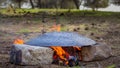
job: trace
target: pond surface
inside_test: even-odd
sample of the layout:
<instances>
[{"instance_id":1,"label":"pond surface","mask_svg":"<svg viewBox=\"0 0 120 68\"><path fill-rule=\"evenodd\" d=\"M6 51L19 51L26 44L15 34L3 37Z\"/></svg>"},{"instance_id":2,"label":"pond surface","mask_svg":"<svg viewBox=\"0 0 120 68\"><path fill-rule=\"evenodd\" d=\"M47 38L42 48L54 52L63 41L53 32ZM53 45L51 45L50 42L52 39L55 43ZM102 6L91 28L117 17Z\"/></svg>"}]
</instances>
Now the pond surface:
<instances>
[{"instance_id":1,"label":"pond surface","mask_svg":"<svg viewBox=\"0 0 120 68\"><path fill-rule=\"evenodd\" d=\"M110 0L108 1L108 6L106 8L99 8L97 9L98 11L112 11L112 12L120 12L120 3L119 0L116 0L117 2L119 2L119 3L116 4L113 4L115 2L115 0ZM82 5L80 6L80 10L93 10L90 8L84 6L84 1L82 2ZM117 4L118 4L118 5Z\"/></svg>"},{"instance_id":2,"label":"pond surface","mask_svg":"<svg viewBox=\"0 0 120 68\"><path fill-rule=\"evenodd\" d=\"M97 10L102 11L109 11L116 12L120 12L120 6L115 6L117 5L110 4L108 7L104 8L100 8ZM91 8L83 7L85 6L80 6L80 10L91 10Z\"/></svg>"}]
</instances>

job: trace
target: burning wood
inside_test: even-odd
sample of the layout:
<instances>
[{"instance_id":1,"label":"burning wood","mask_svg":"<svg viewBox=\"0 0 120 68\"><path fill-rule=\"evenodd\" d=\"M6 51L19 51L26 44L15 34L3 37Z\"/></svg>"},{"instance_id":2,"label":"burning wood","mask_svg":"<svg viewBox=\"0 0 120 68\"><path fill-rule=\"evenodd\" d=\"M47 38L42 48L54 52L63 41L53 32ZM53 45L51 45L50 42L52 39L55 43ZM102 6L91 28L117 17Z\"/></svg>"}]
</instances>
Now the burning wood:
<instances>
[{"instance_id":1,"label":"burning wood","mask_svg":"<svg viewBox=\"0 0 120 68\"><path fill-rule=\"evenodd\" d=\"M81 57L81 52L80 54L81 48L77 46L71 47L67 47L55 46L51 46L51 47L54 51L55 52L53 56L54 63L60 63L58 62L60 61L64 62L63 63L63 65L67 65L72 66L73 64L73 60L75 64L77 60L78 61L82 60ZM57 61L57 62L56 62L56 61Z\"/></svg>"},{"instance_id":2,"label":"burning wood","mask_svg":"<svg viewBox=\"0 0 120 68\"><path fill-rule=\"evenodd\" d=\"M74 50L74 53L78 52L77 53L79 61L80 60L82 60L81 48L77 46L73 46Z\"/></svg>"},{"instance_id":3,"label":"burning wood","mask_svg":"<svg viewBox=\"0 0 120 68\"><path fill-rule=\"evenodd\" d=\"M68 63L67 59L69 58L69 54L65 51L61 48L63 47L57 46L56 47L54 46L51 47L55 52L54 56L53 54L53 59L55 59L55 60L60 58L64 63L65 61L65 64L69 64Z\"/></svg>"}]
</instances>

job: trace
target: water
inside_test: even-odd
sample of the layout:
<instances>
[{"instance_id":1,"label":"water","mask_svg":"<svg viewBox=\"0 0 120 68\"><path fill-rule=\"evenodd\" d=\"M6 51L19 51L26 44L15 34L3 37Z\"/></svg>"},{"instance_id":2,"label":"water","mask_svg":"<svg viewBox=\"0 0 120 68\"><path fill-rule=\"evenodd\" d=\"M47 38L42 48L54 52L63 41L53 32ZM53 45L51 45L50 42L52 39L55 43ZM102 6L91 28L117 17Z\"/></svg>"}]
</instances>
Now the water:
<instances>
[{"instance_id":1,"label":"water","mask_svg":"<svg viewBox=\"0 0 120 68\"><path fill-rule=\"evenodd\" d=\"M99 8L98 11L109 11L116 12L120 12L120 6L115 6L117 5L110 4L108 7L104 8ZM85 6L80 6L80 10L93 10L91 8L83 7Z\"/></svg>"},{"instance_id":2,"label":"water","mask_svg":"<svg viewBox=\"0 0 120 68\"><path fill-rule=\"evenodd\" d=\"M120 4L118 5L113 4L114 0L109 0L108 2L108 6L105 8L99 8L96 10L101 11L109 11L116 12L120 12ZM84 5L84 1L81 3L80 10L91 10L93 9L83 6Z\"/></svg>"}]
</instances>

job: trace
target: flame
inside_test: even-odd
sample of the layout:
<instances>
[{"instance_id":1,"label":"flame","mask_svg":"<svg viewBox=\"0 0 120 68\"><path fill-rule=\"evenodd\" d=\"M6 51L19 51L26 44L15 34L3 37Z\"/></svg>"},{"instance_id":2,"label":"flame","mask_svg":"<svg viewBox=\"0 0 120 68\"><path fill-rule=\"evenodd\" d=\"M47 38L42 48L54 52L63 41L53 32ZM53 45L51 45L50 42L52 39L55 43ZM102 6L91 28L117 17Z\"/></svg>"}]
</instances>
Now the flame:
<instances>
[{"instance_id":1,"label":"flame","mask_svg":"<svg viewBox=\"0 0 120 68\"><path fill-rule=\"evenodd\" d=\"M14 42L14 44L23 44L25 42L23 40L18 38L19 39L15 39Z\"/></svg>"},{"instance_id":2,"label":"flame","mask_svg":"<svg viewBox=\"0 0 120 68\"><path fill-rule=\"evenodd\" d=\"M54 24L52 27L52 30L60 32L61 30L61 25L59 23L58 25Z\"/></svg>"},{"instance_id":3,"label":"flame","mask_svg":"<svg viewBox=\"0 0 120 68\"><path fill-rule=\"evenodd\" d=\"M81 60L82 60L82 56L80 50L81 52L81 48L78 46L73 46L73 47L75 51L75 54L77 50L78 51L80 52L76 53L78 54L78 59Z\"/></svg>"},{"instance_id":4,"label":"flame","mask_svg":"<svg viewBox=\"0 0 120 68\"><path fill-rule=\"evenodd\" d=\"M61 61L66 62L64 64L68 65L69 63L70 58L71 60L70 56L74 56L77 60L82 60L81 47L75 46L70 47L70 49L68 48L63 48L60 46L51 46L51 47L55 52L54 56L53 54L53 59L63 60ZM71 51L71 49L72 49L72 50Z\"/></svg>"},{"instance_id":5,"label":"flame","mask_svg":"<svg viewBox=\"0 0 120 68\"><path fill-rule=\"evenodd\" d=\"M54 46L50 47L56 52L56 55L53 57L56 58L58 56L61 60L65 61L65 64L69 64L68 63L67 59L69 58L69 54L63 50L61 46Z\"/></svg>"},{"instance_id":6,"label":"flame","mask_svg":"<svg viewBox=\"0 0 120 68\"><path fill-rule=\"evenodd\" d=\"M77 46L73 46L73 48L79 50L80 52L81 48Z\"/></svg>"}]
</instances>

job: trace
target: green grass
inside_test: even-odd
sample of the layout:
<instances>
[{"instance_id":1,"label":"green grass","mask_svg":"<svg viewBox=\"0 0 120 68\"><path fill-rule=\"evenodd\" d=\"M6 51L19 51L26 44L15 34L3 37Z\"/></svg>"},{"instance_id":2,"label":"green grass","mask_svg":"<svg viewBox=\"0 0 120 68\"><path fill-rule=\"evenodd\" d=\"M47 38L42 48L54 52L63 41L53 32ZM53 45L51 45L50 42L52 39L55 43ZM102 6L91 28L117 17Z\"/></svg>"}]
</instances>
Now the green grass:
<instances>
[{"instance_id":1,"label":"green grass","mask_svg":"<svg viewBox=\"0 0 120 68\"><path fill-rule=\"evenodd\" d=\"M24 29L22 29L19 31L17 32L20 33L25 33L32 32L28 29L22 28Z\"/></svg>"},{"instance_id":2,"label":"green grass","mask_svg":"<svg viewBox=\"0 0 120 68\"><path fill-rule=\"evenodd\" d=\"M114 65L111 65L105 68L115 68L117 67L113 64Z\"/></svg>"},{"instance_id":3,"label":"green grass","mask_svg":"<svg viewBox=\"0 0 120 68\"><path fill-rule=\"evenodd\" d=\"M115 15L119 16L120 14L120 12L113 12L99 11L95 11L95 12L88 10L90 11L86 10L88 11L84 10L70 9L72 10L66 9L16 9L15 8L16 12L15 14L9 14L11 13L7 12L7 9L0 9L0 13L2 14L11 15L19 15L27 13L25 12L36 13L40 13L45 12L50 15L56 15L56 10L58 14L64 13L62 14L67 15L68 15L72 16L70 15L75 16L117 16Z\"/></svg>"},{"instance_id":4,"label":"green grass","mask_svg":"<svg viewBox=\"0 0 120 68\"><path fill-rule=\"evenodd\" d=\"M67 27L65 26L63 27L61 27L61 31L67 31Z\"/></svg>"}]
</instances>

